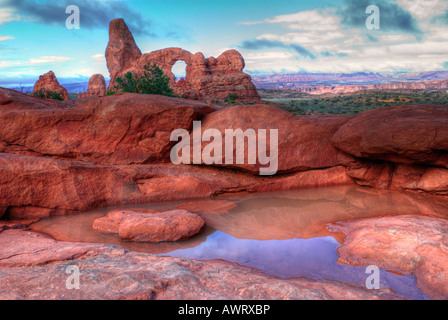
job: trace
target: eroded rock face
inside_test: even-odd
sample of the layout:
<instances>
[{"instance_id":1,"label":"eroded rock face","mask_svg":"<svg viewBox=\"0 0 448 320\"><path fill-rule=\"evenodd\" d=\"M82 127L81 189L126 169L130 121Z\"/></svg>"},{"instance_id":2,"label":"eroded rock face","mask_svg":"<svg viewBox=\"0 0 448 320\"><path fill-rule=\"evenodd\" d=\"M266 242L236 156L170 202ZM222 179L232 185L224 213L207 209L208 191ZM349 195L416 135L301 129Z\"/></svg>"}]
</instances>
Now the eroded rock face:
<instances>
[{"instance_id":1,"label":"eroded rock face","mask_svg":"<svg viewBox=\"0 0 448 320\"><path fill-rule=\"evenodd\" d=\"M0 283L0 299L81 299L85 300L96 299L159 299L163 300L234 299L262 300L267 299L294 299L298 300L313 299L401 299L390 289L368 290L360 285L327 280L316 280L307 278L283 279L267 275L255 269L220 260L201 261L182 258L160 257L148 254L127 251L118 246L63 242L59 242L44 236L19 230L8 230L0 233L0 272L2 276ZM66 285L67 275L65 271L67 266L79 266L81 290L67 290Z\"/></svg>"},{"instance_id":2,"label":"eroded rock face","mask_svg":"<svg viewBox=\"0 0 448 320\"><path fill-rule=\"evenodd\" d=\"M395 163L424 164L448 168L448 105L407 105L390 108L380 108L364 112L350 120L339 129L331 139L334 146L343 151L358 158L377 159Z\"/></svg>"},{"instance_id":3,"label":"eroded rock face","mask_svg":"<svg viewBox=\"0 0 448 320\"><path fill-rule=\"evenodd\" d=\"M134 164L169 161L170 150L174 143L170 141L171 132L176 129L191 130L193 121L216 109L198 102L153 95L123 94L78 100L69 105L64 102L50 101L30 97L24 94L16 94L12 95L10 91L0 88L0 97L4 97L5 102L0 107L0 121L5 124L0 128L0 152L16 153L42 156L101 164Z\"/></svg>"},{"instance_id":4,"label":"eroded rock face","mask_svg":"<svg viewBox=\"0 0 448 320\"><path fill-rule=\"evenodd\" d=\"M45 74L40 76L38 81L35 83L34 87L33 94L35 94L41 91L45 91L46 92L50 91L58 93L64 100L69 100L69 96L67 90L59 84L59 83L53 71L49 71L49 72Z\"/></svg>"},{"instance_id":5,"label":"eroded rock face","mask_svg":"<svg viewBox=\"0 0 448 320\"><path fill-rule=\"evenodd\" d=\"M260 174L260 168L266 168L270 165L260 164L257 143L265 143L268 156L271 152L271 130L278 130L278 166L277 173L286 173L302 171L312 169L325 168L337 166L340 162L338 158L341 152L330 143L330 139L338 129L348 121L351 117L341 116L298 117L277 108L263 105L251 105L230 107L214 112L204 117L201 123L201 133L197 128L190 136L191 142L197 137L201 137L206 130L217 129L221 134L222 146L221 155L222 153L221 163L212 165L235 168L256 174ZM243 134L253 131L258 140L254 143L255 148L248 149L249 143L246 137L243 142L234 139L233 146L234 157L231 164L226 164L226 139L225 134L228 129L236 130L241 129ZM244 164L238 164L236 160L237 150L244 142ZM249 155L257 158L257 164L248 164ZM202 151L211 143L207 141L202 143ZM265 136L259 134L259 130L265 130Z\"/></svg>"},{"instance_id":6,"label":"eroded rock face","mask_svg":"<svg viewBox=\"0 0 448 320\"><path fill-rule=\"evenodd\" d=\"M448 220L437 218L407 215L405 216L383 217L342 222L332 225L333 231L341 231L348 236L345 241L338 250L340 257L337 261L347 264L366 267L370 265L375 265L381 268L397 270L416 276L417 286L426 294L432 298L439 299L448 299L448 276L446 272L448 268Z\"/></svg>"},{"instance_id":7,"label":"eroded rock face","mask_svg":"<svg viewBox=\"0 0 448 320\"><path fill-rule=\"evenodd\" d=\"M324 170L312 170L289 176L281 176L275 179L259 177L254 175L213 168L190 166L177 166L168 164L105 166L28 156L0 153L0 206L10 219L19 219L69 214L101 207L130 204L189 199L208 198L225 192L252 191L269 191L353 183L345 173L345 169L341 166Z\"/></svg>"},{"instance_id":8,"label":"eroded rock face","mask_svg":"<svg viewBox=\"0 0 448 320\"><path fill-rule=\"evenodd\" d=\"M137 46L131 32L129 30L123 19L115 19L110 22L109 27L109 41L105 55L108 69L111 76L111 83L115 83L114 82L119 72L123 69L129 68L132 62L139 58L142 55L140 50ZM112 84L110 88L114 88Z\"/></svg>"},{"instance_id":9,"label":"eroded rock face","mask_svg":"<svg viewBox=\"0 0 448 320\"><path fill-rule=\"evenodd\" d=\"M189 238L196 234L203 228L205 223L203 219L198 215L185 210L175 210L163 212L157 212L151 211L141 212L121 210L122 211L113 211L109 213L104 217L95 220L92 227L99 232L113 233L117 233L120 239L125 241L142 242L159 242L184 240Z\"/></svg>"},{"instance_id":10,"label":"eroded rock face","mask_svg":"<svg viewBox=\"0 0 448 320\"><path fill-rule=\"evenodd\" d=\"M93 74L89 80L88 87L87 91L78 95L78 98L83 98L91 96L104 96L106 92L106 85L104 77L102 74Z\"/></svg>"},{"instance_id":11,"label":"eroded rock face","mask_svg":"<svg viewBox=\"0 0 448 320\"><path fill-rule=\"evenodd\" d=\"M110 39L106 52L107 65L111 76L109 90L114 88L116 78L130 71L138 74L144 71L144 66L148 64L157 64L171 80L171 85L178 96L210 101L226 99L230 94L238 96L237 100L246 101L259 101L260 98L250 76L242 71L245 65L244 60L240 53L235 50L228 50L216 58L211 57L206 59L202 53L193 54L180 48L169 48L151 52L142 55L122 18L110 21L109 35ZM187 65L185 78L177 81L171 70L177 61L184 61Z\"/></svg>"},{"instance_id":12,"label":"eroded rock face","mask_svg":"<svg viewBox=\"0 0 448 320\"><path fill-rule=\"evenodd\" d=\"M421 165L395 164L386 162L376 162L363 160L352 162L347 168L347 174L352 178L360 185L370 186L375 188L403 190L423 191L437 194L448 194L448 170L444 168L433 167Z\"/></svg>"}]
</instances>

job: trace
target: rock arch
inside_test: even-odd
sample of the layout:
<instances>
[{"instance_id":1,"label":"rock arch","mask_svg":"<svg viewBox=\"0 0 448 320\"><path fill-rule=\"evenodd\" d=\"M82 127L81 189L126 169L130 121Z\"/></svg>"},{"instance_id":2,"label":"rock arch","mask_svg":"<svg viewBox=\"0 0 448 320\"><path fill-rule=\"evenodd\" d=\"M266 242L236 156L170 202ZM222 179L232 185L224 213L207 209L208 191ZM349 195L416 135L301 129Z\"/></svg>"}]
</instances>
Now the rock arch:
<instances>
[{"instance_id":1,"label":"rock arch","mask_svg":"<svg viewBox=\"0 0 448 320\"><path fill-rule=\"evenodd\" d=\"M209 101L223 100L230 94L236 94L239 100L246 101L259 101L260 98L250 76L242 71L245 66L244 59L237 50L229 50L223 53L217 58L205 58L203 54L199 52L195 54L181 48L168 48L142 54L135 44L134 39L122 18L110 21L109 42L106 52L107 65L111 76L109 89L114 87L116 78L128 72L139 73L143 71L143 67L148 64L157 64L171 80L171 84L176 94L182 97L191 98ZM185 80L176 82L171 69L177 61L186 61L186 73Z\"/></svg>"}]
</instances>

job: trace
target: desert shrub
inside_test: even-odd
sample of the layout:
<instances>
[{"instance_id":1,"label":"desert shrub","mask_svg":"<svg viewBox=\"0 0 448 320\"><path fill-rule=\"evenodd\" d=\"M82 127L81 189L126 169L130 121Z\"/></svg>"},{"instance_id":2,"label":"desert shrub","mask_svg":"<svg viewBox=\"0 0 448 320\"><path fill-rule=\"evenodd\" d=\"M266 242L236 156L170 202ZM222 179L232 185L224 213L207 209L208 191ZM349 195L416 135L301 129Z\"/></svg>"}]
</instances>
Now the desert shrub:
<instances>
[{"instance_id":1,"label":"desert shrub","mask_svg":"<svg viewBox=\"0 0 448 320\"><path fill-rule=\"evenodd\" d=\"M238 98L238 94L234 93L229 93L227 97L227 98L224 99L224 101L229 103L233 104L235 103L237 98Z\"/></svg>"},{"instance_id":2,"label":"desert shrub","mask_svg":"<svg viewBox=\"0 0 448 320\"><path fill-rule=\"evenodd\" d=\"M136 74L131 72L126 73L123 77L119 77L115 80L117 84L115 87L116 91L133 93L144 94L156 94L168 96L174 96L173 90L169 84L170 80L159 67L155 63L151 66L148 64L144 66L145 71L140 74Z\"/></svg>"},{"instance_id":3,"label":"desert shrub","mask_svg":"<svg viewBox=\"0 0 448 320\"><path fill-rule=\"evenodd\" d=\"M33 91L33 96L38 98L53 99L62 101L64 100L62 96L57 92L49 90L41 89L34 92Z\"/></svg>"}]
</instances>

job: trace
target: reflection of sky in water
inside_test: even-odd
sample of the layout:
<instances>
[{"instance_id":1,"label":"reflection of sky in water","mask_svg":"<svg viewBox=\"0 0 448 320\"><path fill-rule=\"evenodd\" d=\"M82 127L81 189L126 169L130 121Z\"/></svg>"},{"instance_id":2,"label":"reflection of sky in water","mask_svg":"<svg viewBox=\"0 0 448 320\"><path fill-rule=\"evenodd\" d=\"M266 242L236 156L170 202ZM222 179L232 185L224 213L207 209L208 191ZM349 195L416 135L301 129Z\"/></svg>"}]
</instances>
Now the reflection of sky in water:
<instances>
[{"instance_id":1,"label":"reflection of sky in water","mask_svg":"<svg viewBox=\"0 0 448 320\"><path fill-rule=\"evenodd\" d=\"M284 278L299 277L303 276L318 279L331 279L364 284L369 274L365 274L364 268L350 266L337 263L338 256L337 249L339 243L332 237L325 237L309 239L271 240L264 241L243 239L238 239L220 231L217 231L207 237L207 241L195 247L191 248L176 250L164 255L202 260L221 259L260 269L269 274ZM414 277L400 276L381 270L380 278L382 288L387 287L393 288L399 294L405 297L417 299L425 298L416 287Z\"/></svg>"},{"instance_id":2,"label":"reflection of sky in water","mask_svg":"<svg viewBox=\"0 0 448 320\"><path fill-rule=\"evenodd\" d=\"M207 227L203 232L186 241L158 243L136 243L120 241L117 235L101 234L91 228L93 221L113 209L129 209L131 206L97 209L78 215L63 216L44 219L32 225L33 230L46 233L59 240L117 244L134 251L204 260L221 259L252 267L282 278L298 277L302 276L317 279L331 279L364 285L369 274L365 274L365 269L337 263L339 243L335 239L343 241L341 234L328 232L327 224L347 220L383 216L387 214L421 214L421 207L442 214L446 214L446 207L420 198L416 199L404 193L380 190L356 186L339 186L259 194L244 194L228 196L224 199L235 203L236 207L223 214L207 213L210 204L213 208L213 200L205 204L201 214L206 221ZM415 278L408 276L399 276L382 270L380 276L382 288L390 287L402 296L417 299L425 298L415 285ZM169 202L135 205L131 208L150 209L162 211L172 210L186 201ZM256 239L288 239L286 240L254 240Z\"/></svg>"}]
</instances>

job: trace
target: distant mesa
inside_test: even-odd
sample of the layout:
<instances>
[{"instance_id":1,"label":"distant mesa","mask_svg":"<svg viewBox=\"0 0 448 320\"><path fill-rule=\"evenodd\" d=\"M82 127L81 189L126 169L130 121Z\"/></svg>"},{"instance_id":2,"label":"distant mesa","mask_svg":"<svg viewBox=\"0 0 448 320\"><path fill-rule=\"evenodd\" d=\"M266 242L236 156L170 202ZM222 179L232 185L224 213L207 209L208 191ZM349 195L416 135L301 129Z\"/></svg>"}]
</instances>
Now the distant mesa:
<instances>
[{"instance_id":1,"label":"distant mesa","mask_svg":"<svg viewBox=\"0 0 448 320\"><path fill-rule=\"evenodd\" d=\"M261 101L250 75L242 72L245 66L244 59L237 50L229 50L223 53L217 58L205 58L201 52L194 54L180 48L169 48L142 54L123 19L115 19L110 22L109 31L109 41L106 51L106 60L111 79L108 89L114 89L116 79L128 72L141 73L147 64L157 64L171 80L171 85L176 95L186 98L211 101L228 99L229 94L241 101ZM177 61L184 61L186 65L186 77L177 81L171 69Z\"/></svg>"},{"instance_id":2,"label":"distant mesa","mask_svg":"<svg viewBox=\"0 0 448 320\"><path fill-rule=\"evenodd\" d=\"M46 94L53 92L59 94L61 98L65 100L69 100L69 96L66 89L60 85L53 71L49 71L49 72L45 74L40 76L38 81L34 85L33 95Z\"/></svg>"},{"instance_id":3,"label":"distant mesa","mask_svg":"<svg viewBox=\"0 0 448 320\"><path fill-rule=\"evenodd\" d=\"M89 80L88 87L87 91L78 95L78 98L83 98L91 96L104 96L106 92L106 85L104 77L102 74L93 74Z\"/></svg>"}]
</instances>

